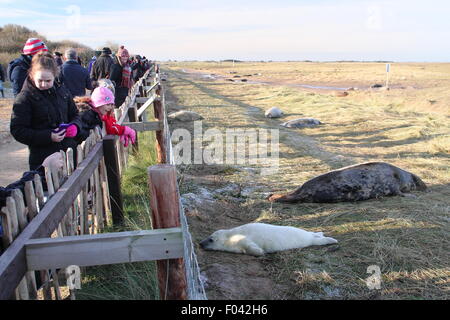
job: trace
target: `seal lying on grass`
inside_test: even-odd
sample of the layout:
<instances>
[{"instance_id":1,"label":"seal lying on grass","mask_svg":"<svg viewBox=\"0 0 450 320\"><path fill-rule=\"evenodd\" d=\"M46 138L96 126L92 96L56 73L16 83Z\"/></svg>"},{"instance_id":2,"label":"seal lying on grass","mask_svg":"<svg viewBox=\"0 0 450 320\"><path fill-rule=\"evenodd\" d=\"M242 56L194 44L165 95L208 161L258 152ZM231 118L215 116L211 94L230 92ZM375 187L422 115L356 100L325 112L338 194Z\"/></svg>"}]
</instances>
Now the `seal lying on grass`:
<instances>
[{"instance_id":1,"label":"seal lying on grass","mask_svg":"<svg viewBox=\"0 0 450 320\"><path fill-rule=\"evenodd\" d=\"M303 248L307 246L333 244L338 241L329 237L325 237L322 232L310 232L298 228L287 226L278 226L261 223L250 223L235 228L224 230L219 230L213 233L212 235L200 242L200 246L206 250L213 250L247 254L256 256L260 256L268 253L297 248Z\"/></svg>"},{"instance_id":2,"label":"seal lying on grass","mask_svg":"<svg viewBox=\"0 0 450 320\"><path fill-rule=\"evenodd\" d=\"M301 118L297 119L291 120L281 124L280 125L285 127L292 128L298 128L313 127L322 124L320 121L312 118Z\"/></svg>"},{"instance_id":3,"label":"seal lying on grass","mask_svg":"<svg viewBox=\"0 0 450 320\"><path fill-rule=\"evenodd\" d=\"M418 190L423 191L427 188L424 182L417 176L385 162L370 162L346 167L323 174L308 181L294 191L285 195L277 194L268 196L268 200L272 202L285 202L290 203L303 202L328 203L350 201L357 201L386 196L402 195L413 190Z\"/></svg>"},{"instance_id":4,"label":"seal lying on grass","mask_svg":"<svg viewBox=\"0 0 450 320\"><path fill-rule=\"evenodd\" d=\"M271 108L265 111L265 117L270 118L278 118L282 116L283 115L283 111L280 109L276 107L271 107Z\"/></svg>"}]
</instances>

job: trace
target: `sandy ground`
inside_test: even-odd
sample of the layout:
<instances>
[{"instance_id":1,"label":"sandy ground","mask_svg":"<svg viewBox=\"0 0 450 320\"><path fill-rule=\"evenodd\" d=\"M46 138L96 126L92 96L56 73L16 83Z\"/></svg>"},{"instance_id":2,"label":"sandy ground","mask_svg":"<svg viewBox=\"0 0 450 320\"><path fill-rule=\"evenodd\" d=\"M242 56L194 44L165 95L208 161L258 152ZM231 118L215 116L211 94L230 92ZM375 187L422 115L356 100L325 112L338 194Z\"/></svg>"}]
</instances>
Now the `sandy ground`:
<instances>
[{"instance_id":1,"label":"sandy ground","mask_svg":"<svg viewBox=\"0 0 450 320\"><path fill-rule=\"evenodd\" d=\"M6 99L0 98L0 186L5 186L21 178L22 174L29 169L28 166L28 150L27 146L15 141L9 132L9 127L12 104L12 94L9 88L5 88Z\"/></svg>"}]
</instances>

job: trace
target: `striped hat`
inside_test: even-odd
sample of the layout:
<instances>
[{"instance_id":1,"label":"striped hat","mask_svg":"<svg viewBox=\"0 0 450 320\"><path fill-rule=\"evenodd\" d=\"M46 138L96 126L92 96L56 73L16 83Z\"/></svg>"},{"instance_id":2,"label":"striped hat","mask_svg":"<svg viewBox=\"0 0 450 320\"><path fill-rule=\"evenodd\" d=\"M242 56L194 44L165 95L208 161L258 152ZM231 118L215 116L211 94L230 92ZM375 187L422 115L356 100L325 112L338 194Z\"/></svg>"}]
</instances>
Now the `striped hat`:
<instances>
[{"instance_id":1,"label":"striped hat","mask_svg":"<svg viewBox=\"0 0 450 320\"><path fill-rule=\"evenodd\" d=\"M40 51L48 51L48 49L43 41L37 38L32 38L28 39L23 49L23 53L26 55L33 55L39 52Z\"/></svg>"}]
</instances>

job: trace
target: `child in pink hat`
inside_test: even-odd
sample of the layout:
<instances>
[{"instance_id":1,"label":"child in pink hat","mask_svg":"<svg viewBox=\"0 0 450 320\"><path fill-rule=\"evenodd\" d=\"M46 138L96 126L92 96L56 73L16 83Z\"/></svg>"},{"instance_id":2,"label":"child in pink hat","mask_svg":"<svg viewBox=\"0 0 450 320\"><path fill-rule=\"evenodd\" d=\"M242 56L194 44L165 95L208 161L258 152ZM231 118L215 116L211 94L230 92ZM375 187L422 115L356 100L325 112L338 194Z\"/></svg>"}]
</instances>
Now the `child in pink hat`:
<instances>
[{"instance_id":1,"label":"child in pink hat","mask_svg":"<svg viewBox=\"0 0 450 320\"><path fill-rule=\"evenodd\" d=\"M81 141L85 140L89 135L90 130L95 128L97 126L103 127L103 121L105 124L107 134L117 135L120 136L120 140L126 148L130 141L134 145L136 138L136 132L128 126L122 126L116 123L116 120L111 112L114 110L114 104L115 100L114 95L111 90L105 87L97 87L93 92L90 98L88 97L75 97L74 100L81 115L81 119L83 127L77 137L79 137Z\"/></svg>"}]
</instances>

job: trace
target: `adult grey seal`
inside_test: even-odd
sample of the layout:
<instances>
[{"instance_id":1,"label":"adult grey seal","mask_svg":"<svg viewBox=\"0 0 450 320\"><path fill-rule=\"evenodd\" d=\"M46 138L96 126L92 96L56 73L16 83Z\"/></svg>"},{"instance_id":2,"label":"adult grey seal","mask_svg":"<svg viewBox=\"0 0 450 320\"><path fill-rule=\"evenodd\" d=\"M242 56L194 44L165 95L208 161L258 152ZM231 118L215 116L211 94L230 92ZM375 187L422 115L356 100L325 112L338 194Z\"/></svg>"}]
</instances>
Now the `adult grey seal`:
<instances>
[{"instance_id":1,"label":"adult grey seal","mask_svg":"<svg viewBox=\"0 0 450 320\"><path fill-rule=\"evenodd\" d=\"M312 118L301 118L297 119L291 120L281 124L281 126L287 127L290 128L296 128L313 127L322 124L320 121Z\"/></svg>"},{"instance_id":2,"label":"adult grey seal","mask_svg":"<svg viewBox=\"0 0 450 320\"><path fill-rule=\"evenodd\" d=\"M338 169L316 177L308 181L294 191L284 195L279 194L269 195L268 200L272 202L285 202L289 203L302 202L329 203L351 201L358 201L387 196L402 195L413 190L418 190L423 191L427 189L426 185L418 176L385 162L368 162Z\"/></svg>"}]
</instances>

